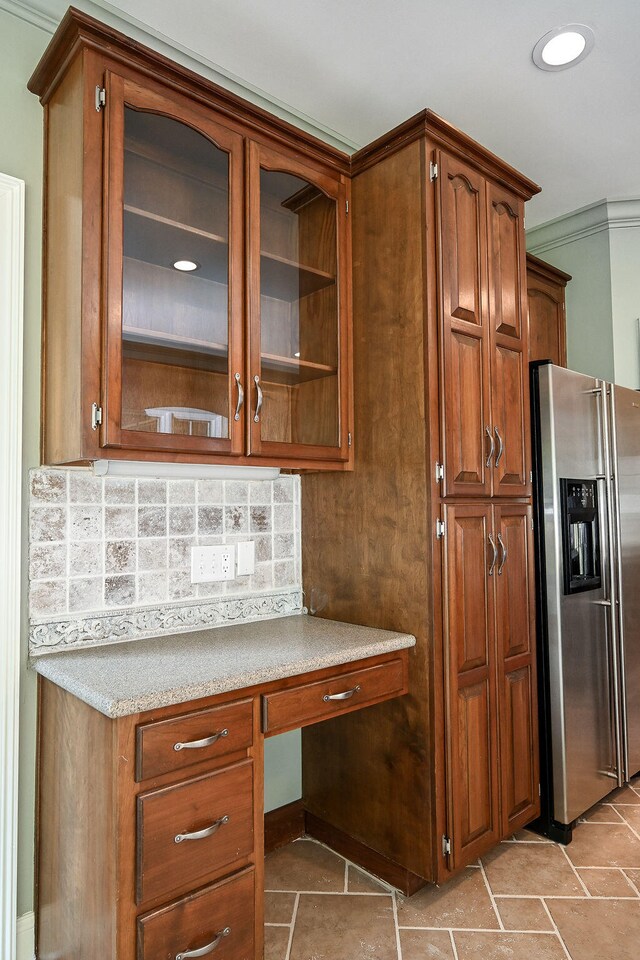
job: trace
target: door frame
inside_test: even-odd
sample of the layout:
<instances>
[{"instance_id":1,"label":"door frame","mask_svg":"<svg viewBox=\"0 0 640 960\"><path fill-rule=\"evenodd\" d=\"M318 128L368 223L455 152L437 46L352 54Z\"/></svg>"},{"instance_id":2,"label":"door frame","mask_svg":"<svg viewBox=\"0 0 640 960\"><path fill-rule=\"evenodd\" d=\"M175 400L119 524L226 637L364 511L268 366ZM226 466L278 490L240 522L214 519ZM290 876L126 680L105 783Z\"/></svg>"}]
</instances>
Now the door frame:
<instances>
[{"instance_id":1,"label":"door frame","mask_svg":"<svg viewBox=\"0 0 640 960\"><path fill-rule=\"evenodd\" d=\"M16 957L17 917L17 856L19 693L21 646L21 533L23 332L24 316L24 224L25 182L0 173L0 309L5 345L0 354L0 408L3 412L3 428L0 432L0 615L5 637L0 646L0 767L5 771L5 787L0 796L0 911L3 917L0 932L0 955L7 957Z\"/></svg>"}]
</instances>

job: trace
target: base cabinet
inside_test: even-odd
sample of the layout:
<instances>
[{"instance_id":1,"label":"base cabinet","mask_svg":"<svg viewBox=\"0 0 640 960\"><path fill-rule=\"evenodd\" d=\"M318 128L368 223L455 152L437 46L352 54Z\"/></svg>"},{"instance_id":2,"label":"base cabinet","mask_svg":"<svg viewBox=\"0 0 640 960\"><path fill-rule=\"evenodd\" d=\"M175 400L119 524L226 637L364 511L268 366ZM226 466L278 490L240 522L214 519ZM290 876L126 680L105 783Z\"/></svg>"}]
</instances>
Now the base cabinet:
<instances>
[{"instance_id":1,"label":"base cabinet","mask_svg":"<svg viewBox=\"0 0 640 960\"><path fill-rule=\"evenodd\" d=\"M371 846L408 872L407 890L426 880L440 883L538 814L538 791L530 514L531 500L524 224L524 204L539 188L428 110L354 156L353 177L355 466L350 477L303 476L303 576L308 594L325 599L324 615L384 627L395 623L418 637L411 661L409 696L379 707L376 715L347 717L304 732L302 760L323 758L323 777L302 774L306 809L356 841L366 833ZM391 798L385 810L366 804L375 794Z\"/></svg>"}]
</instances>

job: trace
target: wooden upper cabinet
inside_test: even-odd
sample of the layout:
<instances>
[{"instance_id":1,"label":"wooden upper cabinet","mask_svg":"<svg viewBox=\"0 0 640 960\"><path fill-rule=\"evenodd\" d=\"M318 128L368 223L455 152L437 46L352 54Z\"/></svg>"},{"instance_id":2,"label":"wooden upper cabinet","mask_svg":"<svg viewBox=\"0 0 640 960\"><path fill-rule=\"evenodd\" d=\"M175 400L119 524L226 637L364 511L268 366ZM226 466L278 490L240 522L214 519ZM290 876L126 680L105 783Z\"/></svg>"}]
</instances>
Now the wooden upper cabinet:
<instances>
[{"instance_id":1,"label":"wooden upper cabinet","mask_svg":"<svg viewBox=\"0 0 640 960\"><path fill-rule=\"evenodd\" d=\"M488 180L470 166L440 152L438 158L439 258L441 309L441 352L443 392L442 419L445 473L444 496L525 496L529 494L528 395L524 285L524 237L522 200Z\"/></svg>"},{"instance_id":2,"label":"wooden upper cabinet","mask_svg":"<svg viewBox=\"0 0 640 960\"><path fill-rule=\"evenodd\" d=\"M352 466L351 334L349 192L350 158L80 13L69 10L29 84L44 104L46 133L44 346L43 353L43 462L78 463L106 458L276 465L286 468L347 469Z\"/></svg>"},{"instance_id":3,"label":"wooden upper cabinet","mask_svg":"<svg viewBox=\"0 0 640 960\"><path fill-rule=\"evenodd\" d=\"M102 444L106 447L239 454L243 451L243 422L235 417L239 385L234 374L242 373L243 351L242 311L243 177L243 137L212 121L209 113L174 95L169 99L153 86L137 84L109 71L105 83L108 108L105 150L105 309L106 347L104 368Z\"/></svg>"},{"instance_id":4,"label":"wooden upper cabinet","mask_svg":"<svg viewBox=\"0 0 640 960\"><path fill-rule=\"evenodd\" d=\"M350 456L346 413L349 402L348 386L350 269L348 208L349 182L345 176L331 175L297 158L294 154L251 143L249 147L249 252L248 263L249 359L247 377L249 393L250 454L345 460Z\"/></svg>"},{"instance_id":5,"label":"wooden upper cabinet","mask_svg":"<svg viewBox=\"0 0 640 960\"><path fill-rule=\"evenodd\" d=\"M491 490L491 440L489 383L487 310L486 297L485 181L471 166L439 152L437 190L440 219L438 263L439 267L441 324L441 355L443 394L441 410L445 471L445 490L447 495L489 495Z\"/></svg>"},{"instance_id":6,"label":"wooden upper cabinet","mask_svg":"<svg viewBox=\"0 0 640 960\"><path fill-rule=\"evenodd\" d=\"M529 360L534 361L546 359L557 365L566 366L566 329L565 292L567 283L571 280L571 276L528 253L526 257L527 282L529 345Z\"/></svg>"}]
</instances>

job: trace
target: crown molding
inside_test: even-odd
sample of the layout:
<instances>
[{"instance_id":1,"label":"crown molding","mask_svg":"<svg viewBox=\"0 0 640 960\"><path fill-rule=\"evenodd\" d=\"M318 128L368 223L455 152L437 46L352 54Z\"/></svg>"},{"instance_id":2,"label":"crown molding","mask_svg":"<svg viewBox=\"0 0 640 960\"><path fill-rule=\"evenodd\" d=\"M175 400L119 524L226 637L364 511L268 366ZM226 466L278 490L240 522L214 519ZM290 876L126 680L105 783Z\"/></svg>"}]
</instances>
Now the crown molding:
<instances>
[{"instance_id":1,"label":"crown molding","mask_svg":"<svg viewBox=\"0 0 640 960\"><path fill-rule=\"evenodd\" d=\"M640 198L625 198L621 199L604 199L537 226L527 231L527 250L536 255L586 238L603 232L640 227Z\"/></svg>"},{"instance_id":2,"label":"crown molding","mask_svg":"<svg viewBox=\"0 0 640 960\"><path fill-rule=\"evenodd\" d=\"M360 145L258 87L252 85L208 59L110 4L107 0L76 0L75 5L78 9L185 67L325 142L347 154L353 153ZM30 0L0 0L0 9L51 34L55 33L60 17L59 11L53 9L53 4L36 5Z\"/></svg>"}]
</instances>

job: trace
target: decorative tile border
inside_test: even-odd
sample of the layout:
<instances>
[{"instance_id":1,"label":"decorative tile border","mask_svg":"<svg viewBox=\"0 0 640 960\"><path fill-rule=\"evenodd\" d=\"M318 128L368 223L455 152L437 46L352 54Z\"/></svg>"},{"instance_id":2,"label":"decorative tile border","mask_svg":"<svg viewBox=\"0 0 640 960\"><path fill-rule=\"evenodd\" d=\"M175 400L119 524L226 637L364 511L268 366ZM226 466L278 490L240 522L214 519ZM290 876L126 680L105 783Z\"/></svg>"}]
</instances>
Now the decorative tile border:
<instances>
[{"instance_id":1,"label":"decorative tile border","mask_svg":"<svg viewBox=\"0 0 640 960\"><path fill-rule=\"evenodd\" d=\"M195 630L293 615L303 613L302 592L297 590L240 598L229 597L196 604L186 602L105 612L101 611L74 618L60 616L52 619L32 619L30 626L30 655L35 656L59 650L75 649L166 634L173 634Z\"/></svg>"}]
</instances>

